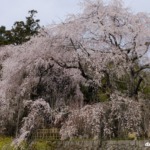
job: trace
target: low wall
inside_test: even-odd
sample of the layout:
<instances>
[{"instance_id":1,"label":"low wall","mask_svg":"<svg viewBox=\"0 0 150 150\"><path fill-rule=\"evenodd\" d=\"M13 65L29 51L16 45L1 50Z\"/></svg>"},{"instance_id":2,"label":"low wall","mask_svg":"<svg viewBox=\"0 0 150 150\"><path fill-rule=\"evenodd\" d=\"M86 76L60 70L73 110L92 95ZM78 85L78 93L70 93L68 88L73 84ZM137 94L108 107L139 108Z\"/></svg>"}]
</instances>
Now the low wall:
<instances>
[{"instance_id":1,"label":"low wall","mask_svg":"<svg viewBox=\"0 0 150 150\"><path fill-rule=\"evenodd\" d=\"M150 144L149 141L150 143L150 141L146 140L136 141L125 140L113 141L114 140L108 141L103 141L102 143L98 140L75 140L71 141L58 141L57 144L55 143L57 146L56 150L150 150L150 146L149 144ZM147 146L145 146L146 143L149 143Z\"/></svg>"}]
</instances>

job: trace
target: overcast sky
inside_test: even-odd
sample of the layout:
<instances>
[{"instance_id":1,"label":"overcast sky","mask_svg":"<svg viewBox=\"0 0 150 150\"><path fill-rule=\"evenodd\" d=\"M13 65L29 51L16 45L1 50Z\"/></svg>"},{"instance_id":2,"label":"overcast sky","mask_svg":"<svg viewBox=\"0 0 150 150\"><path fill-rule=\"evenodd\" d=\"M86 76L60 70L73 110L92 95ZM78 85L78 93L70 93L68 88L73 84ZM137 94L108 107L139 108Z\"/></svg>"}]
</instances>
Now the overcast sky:
<instances>
[{"instance_id":1,"label":"overcast sky","mask_svg":"<svg viewBox=\"0 0 150 150\"><path fill-rule=\"evenodd\" d=\"M11 27L15 21L18 21L25 20L25 17L28 16L28 11L34 9L38 11L37 18L38 19L40 19L40 24L46 26L54 21L56 22L60 22L62 20L67 16L67 14L73 13L77 13L81 11L81 10L78 4L82 0L0 0L0 26L3 25L7 27L7 28L11 28ZM143 11L148 12L150 13L150 0L124 0L125 4L131 8L135 12Z\"/></svg>"}]
</instances>

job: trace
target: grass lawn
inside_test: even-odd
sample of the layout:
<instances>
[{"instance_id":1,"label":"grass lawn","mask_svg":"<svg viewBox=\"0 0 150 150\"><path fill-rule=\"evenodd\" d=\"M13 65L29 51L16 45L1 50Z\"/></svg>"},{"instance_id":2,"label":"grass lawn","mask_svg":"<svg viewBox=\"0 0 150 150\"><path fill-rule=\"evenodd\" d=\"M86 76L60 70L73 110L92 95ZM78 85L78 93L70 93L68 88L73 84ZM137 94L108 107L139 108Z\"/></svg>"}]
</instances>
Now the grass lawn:
<instances>
[{"instance_id":1,"label":"grass lawn","mask_svg":"<svg viewBox=\"0 0 150 150\"><path fill-rule=\"evenodd\" d=\"M20 147L22 147L22 150L47 150L55 147L55 146L54 142L53 144L48 144L50 143L44 140L38 140L34 141L34 142L30 148L26 147L26 143L24 146L24 144ZM12 141L12 137L0 136L0 150L14 150L10 145Z\"/></svg>"},{"instance_id":2,"label":"grass lawn","mask_svg":"<svg viewBox=\"0 0 150 150\"><path fill-rule=\"evenodd\" d=\"M0 136L0 150L2 150L2 149L5 145L9 145L12 141L12 138L10 137Z\"/></svg>"}]
</instances>

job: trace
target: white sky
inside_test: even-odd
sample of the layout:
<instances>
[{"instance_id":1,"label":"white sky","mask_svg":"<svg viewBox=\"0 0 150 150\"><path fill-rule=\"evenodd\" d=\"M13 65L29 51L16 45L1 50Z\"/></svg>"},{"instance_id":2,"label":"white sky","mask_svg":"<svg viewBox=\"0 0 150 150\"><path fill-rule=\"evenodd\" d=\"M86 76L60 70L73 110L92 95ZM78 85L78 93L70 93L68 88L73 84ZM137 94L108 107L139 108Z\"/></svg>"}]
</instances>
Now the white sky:
<instances>
[{"instance_id":1,"label":"white sky","mask_svg":"<svg viewBox=\"0 0 150 150\"><path fill-rule=\"evenodd\" d=\"M51 23L53 22L51 21L59 22L64 19L67 15L68 14L73 13L77 13L81 10L78 4L82 0L0 0L0 26L3 25L7 27L8 29L11 28L11 27L15 21L18 21L25 20L25 17L28 16L28 11L33 9L38 11L37 18L38 19L40 19L40 24L45 26ZM128 7L132 8L133 11L136 12L142 11L150 13L150 0L123 0Z\"/></svg>"}]
</instances>

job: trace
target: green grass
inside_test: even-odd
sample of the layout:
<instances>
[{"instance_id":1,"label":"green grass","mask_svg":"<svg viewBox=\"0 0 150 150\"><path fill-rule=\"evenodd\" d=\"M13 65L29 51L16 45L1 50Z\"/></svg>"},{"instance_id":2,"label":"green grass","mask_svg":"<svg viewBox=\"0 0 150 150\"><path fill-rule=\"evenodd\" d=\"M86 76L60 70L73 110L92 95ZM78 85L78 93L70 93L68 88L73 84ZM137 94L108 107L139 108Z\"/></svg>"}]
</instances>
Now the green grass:
<instances>
[{"instance_id":1,"label":"green grass","mask_svg":"<svg viewBox=\"0 0 150 150\"><path fill-rule=\"evenodd\" d=\"M38 140L34 142L30 148L30 149L35 150L44 150L55 149L56 145L57 145L57 141L48 141L42 140Z\"/></svg>"},{"instance_id":2,"label":"green grass","mask_svg":"<svg viewBox=\"0 0 150 150\"><path fill-rule=\"evenodd\" d=\"M12 138L11 137L1 136L0 137L0 150L2 150L3 147L7 145L10 145L11 141L12 143Z\"/></svg>"},{"instance_id":3,"label":"green grass","mask_svg":"<svg viewBox=\"0 0 150 150\"><path fill-rule=\"evenodd\" d=\"M49 142L45 140L38 140L34 141L32 145L28 147L26 144L27 143L22 143L21 146L22 147L21 150L47 150L53 148L55 148L57 142ZM13 149L10 145L13 139L11 138L13 137L0 136L0 150L15 150L17 149ZM18 150L20 150L19 148Z\"/></svg>"},{"instance_id":4,"label":"green grass","mask_svg":"<svg viewBox=\"0 0 150 150\"><path fill-rule=\"evenodd\" d=\"M36 141L33 145L32 143L31 149L36 150L46 150L47 146L47 142L43 140L40 140Z\"/></svg>"}]
</instances>

